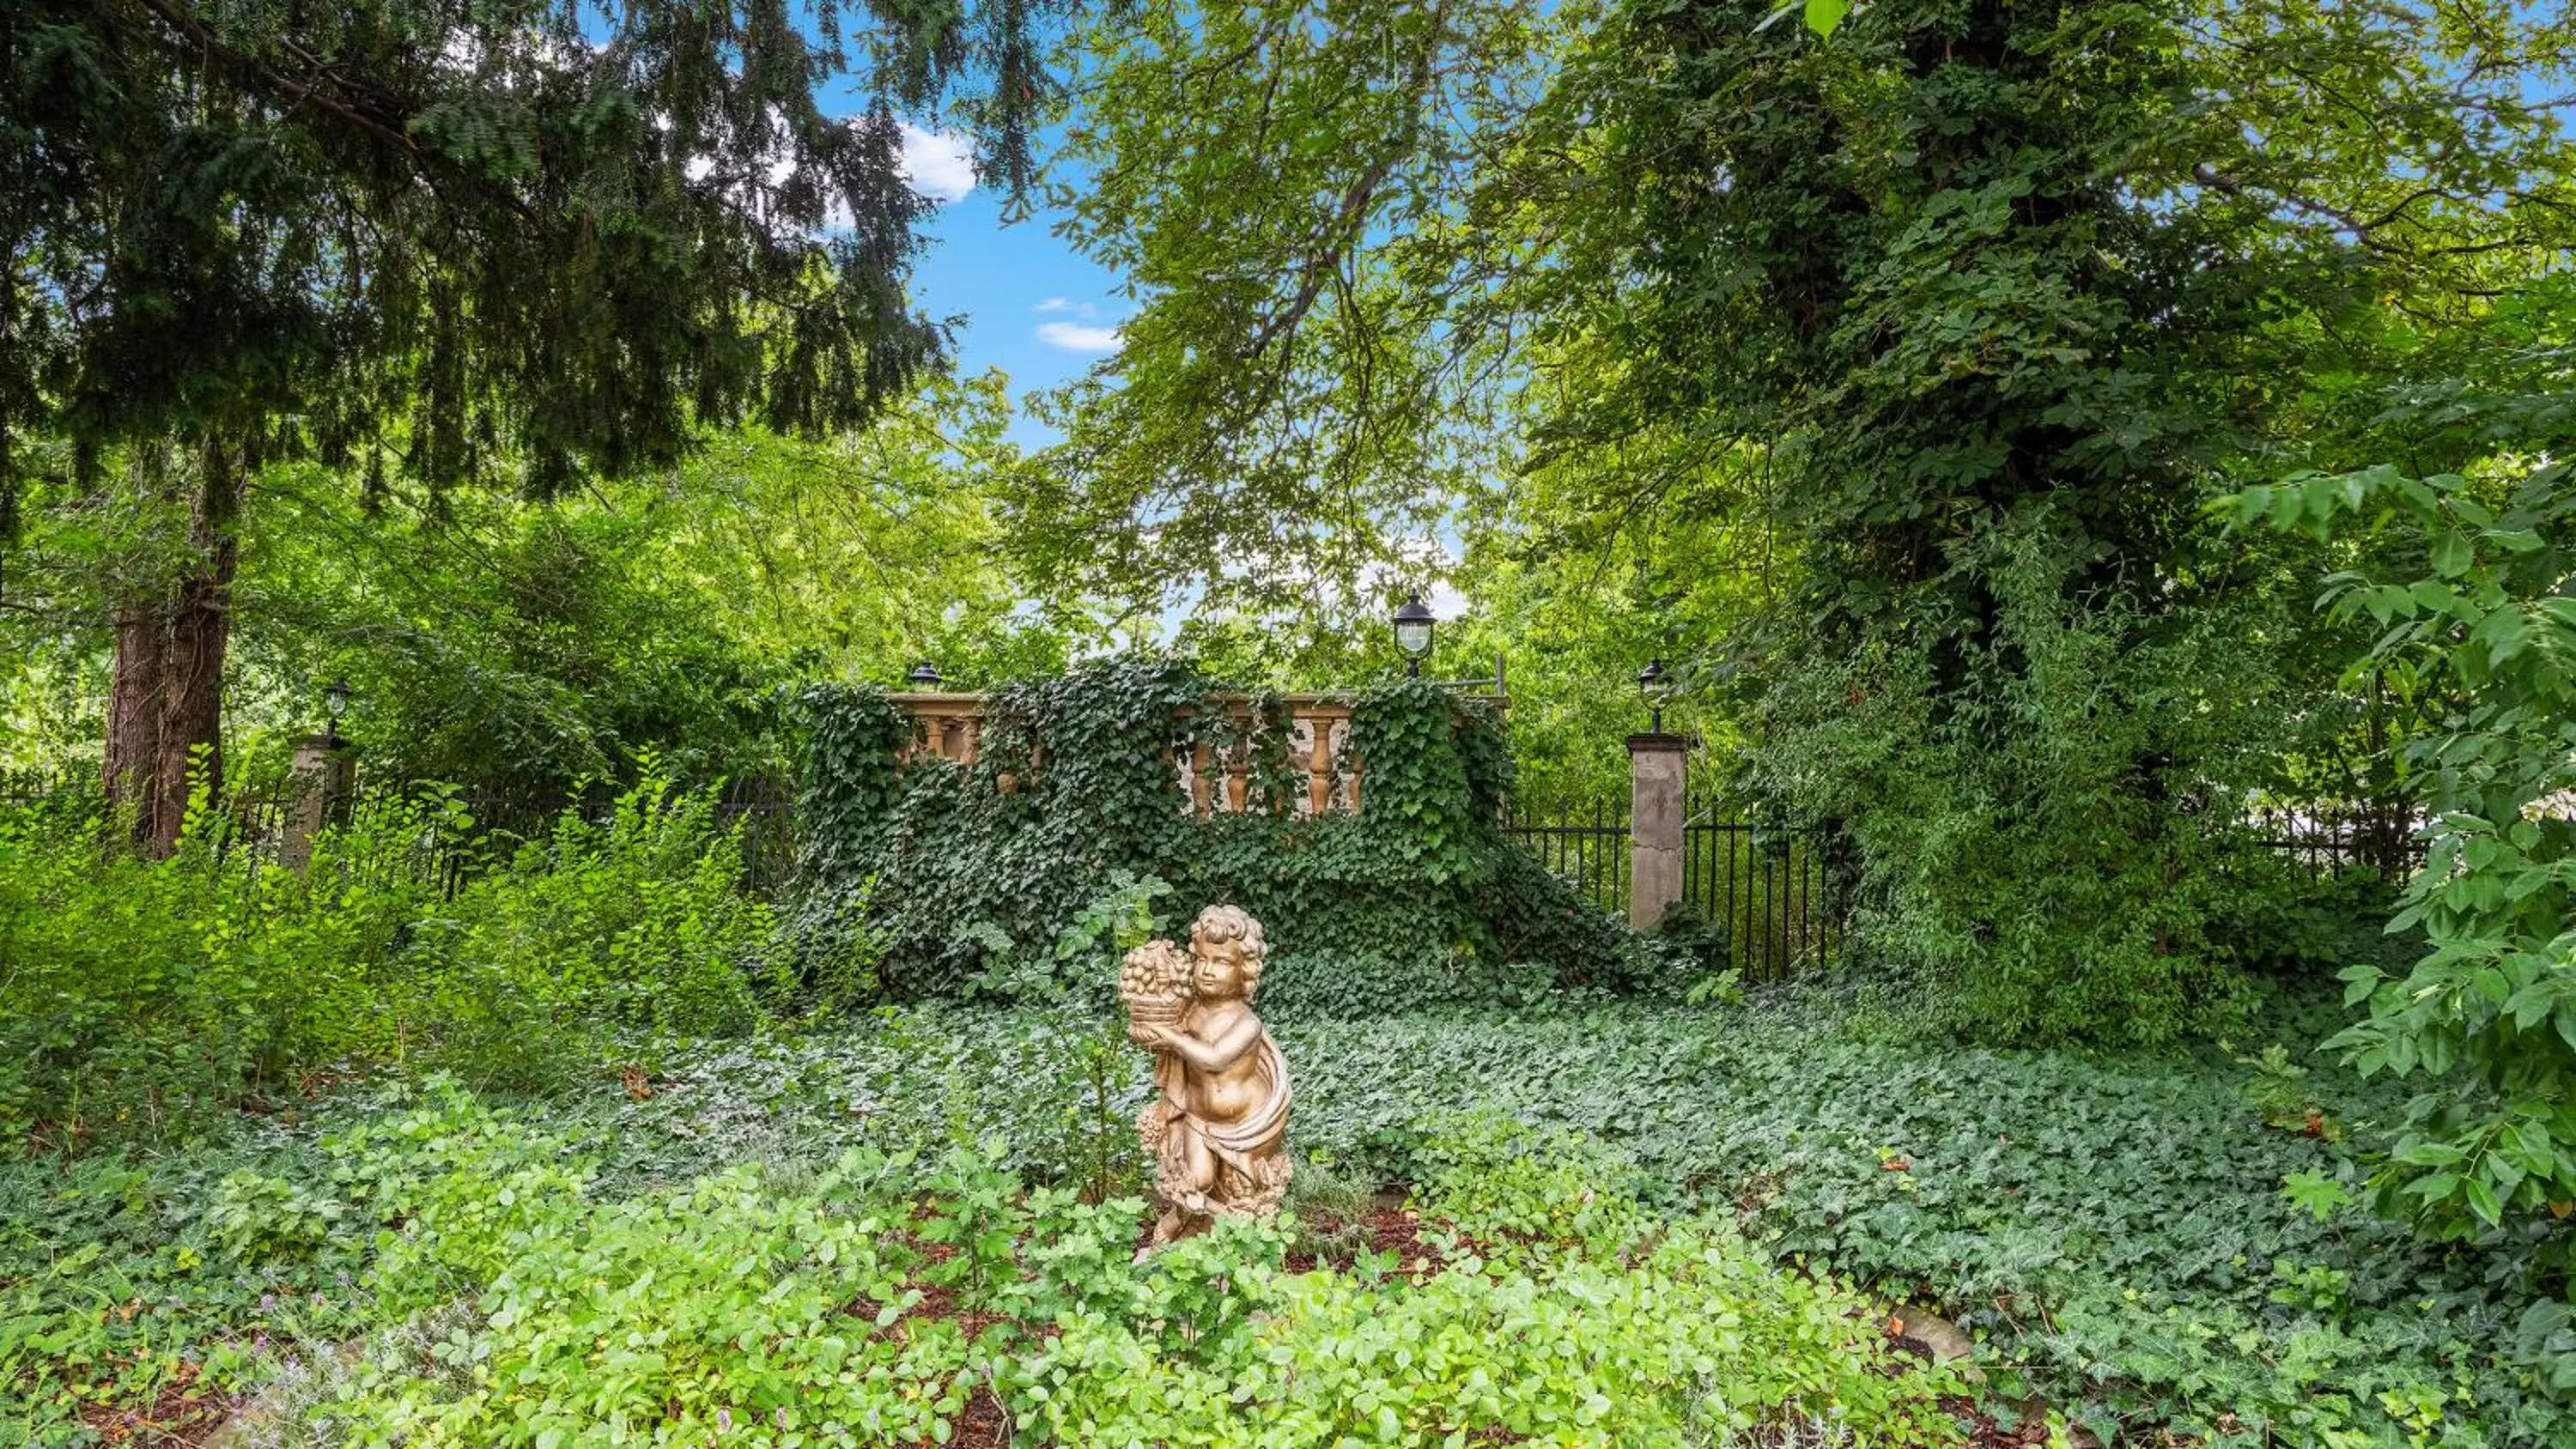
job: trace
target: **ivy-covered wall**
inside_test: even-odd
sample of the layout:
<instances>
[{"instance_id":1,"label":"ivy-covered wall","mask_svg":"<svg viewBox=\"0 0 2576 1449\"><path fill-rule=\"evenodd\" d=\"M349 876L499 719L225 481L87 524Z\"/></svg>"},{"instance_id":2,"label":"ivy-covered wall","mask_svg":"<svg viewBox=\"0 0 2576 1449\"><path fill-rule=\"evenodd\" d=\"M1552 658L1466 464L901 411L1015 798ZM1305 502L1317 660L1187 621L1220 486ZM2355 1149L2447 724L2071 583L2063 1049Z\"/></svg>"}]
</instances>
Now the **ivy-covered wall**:
<instances>
[{"instance_id":1,"label":"ivy-covered wall","mask_svg":"<svg viewBox=\"0 0 2576 1449\"><path fill-rule=\"evenodd\" d=\"M1289 721L1280 700L1253 695L1247 723L1212 699L1220 689L1183 661L1139 657L1001 690L989 700L978 762L965 767L921 753L897 765L908 722L879 691L821 687L806 696L812 728L803 791L807 867L801 912L828 955L865 950L884 989L911 996L1012 992L1043 981L1059 931L1123 882L1158 878L1172 889L1154 900L1158 930L1174 934L1205 904L1238 903L1263 921L1272 948L1263 1004L1282 1014L1364 1012L1463 1000L1509 1000L1564 986L1626 987L1622 929L1586 906L1494 828L1512 773L1500 722L1490 705L1413 680L1371 690L1355 700L1350 741L1364 768L1360 812L1299 818L1293 808L1304 782L1288 758ZM1174 764L1200 745L1250 756L1248 809L1197 820L1186 811ZM1107 995L1109 980L1060 984Z\"/></svg>"}]
</instances>

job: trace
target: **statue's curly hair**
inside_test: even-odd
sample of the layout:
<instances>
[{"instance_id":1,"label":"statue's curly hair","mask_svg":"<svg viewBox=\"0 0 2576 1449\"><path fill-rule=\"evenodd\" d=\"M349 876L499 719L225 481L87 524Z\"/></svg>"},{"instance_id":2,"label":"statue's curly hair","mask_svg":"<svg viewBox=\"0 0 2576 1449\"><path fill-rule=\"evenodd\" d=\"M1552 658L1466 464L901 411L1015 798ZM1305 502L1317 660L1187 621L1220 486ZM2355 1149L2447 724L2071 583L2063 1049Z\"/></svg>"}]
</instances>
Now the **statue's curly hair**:
<instances>
[{"instance_id":1,"label":"statue's curly hair","mask_svg":"<svg viewBox=\"0 0 2576 1449\"><path fill-rule=\"evenodd\" d=\"M1242 908L1228 904L1207 906L1196 918L1192 931L1194 937L1203 935L1213 942L1241 941L1246 1000L1257 992L1266 961L1266 944L1261 924Z\"/></svg>"}]
</instances>

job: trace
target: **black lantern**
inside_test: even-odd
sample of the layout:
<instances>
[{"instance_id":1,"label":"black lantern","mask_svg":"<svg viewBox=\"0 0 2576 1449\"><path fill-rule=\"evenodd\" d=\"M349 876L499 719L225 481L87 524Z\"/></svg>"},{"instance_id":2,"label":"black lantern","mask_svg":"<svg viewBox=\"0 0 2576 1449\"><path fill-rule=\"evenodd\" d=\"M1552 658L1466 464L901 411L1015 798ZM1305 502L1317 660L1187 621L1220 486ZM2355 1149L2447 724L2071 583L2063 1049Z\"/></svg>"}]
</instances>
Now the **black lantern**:
<instances>
[{"instance_id":1,"label":"black lantern","mask_svg":"<svg viewBox=\"0 0 2576 1449\"><path fill-rule=\"evenodd\" d=\"M1418 591L1413 591L1405 604L1396 611L1393 618L1396 647L1407 660L1409 677L1419 675L1421 662L1432 650L1436 619L1430 609L1421 602Z\"/></svg>"},{"instance_id":2,"label":"black lantern","mask_svg":"<svg viewBox=\"0 0 2576 1449\"><path fill-rule=\"evenodd\" d=\"M1674 691L1676 682L1668 672L1664 661L1659 658L1651 661L1638 675L1638 684L1650 707L1651 713L1650 734L1662 734L1661 710Z\"/></svg>"},{"instance_id":3,"label":"black lantern","mask_svg":"<svg viewBox=\"0 0 2576 1449\"><path fill-rule=\"evenodd\" d=\"M324 689L326 713L326 740L334 747L339 743L338 726L345 714L354 691L345 678L339 678Z\"/></svg>"},{"instance_id":4,"label":"black lantern","mask_svg":"<svg viewBox=\"0 0 2576 1449\"><path fill-rule=\"evenodd\" d=\"M943 676L933 664L925 661L916 665L907 676L908 682L913 689L921 691L936 691L943 682Z\"/></svg>"}]
</instances>

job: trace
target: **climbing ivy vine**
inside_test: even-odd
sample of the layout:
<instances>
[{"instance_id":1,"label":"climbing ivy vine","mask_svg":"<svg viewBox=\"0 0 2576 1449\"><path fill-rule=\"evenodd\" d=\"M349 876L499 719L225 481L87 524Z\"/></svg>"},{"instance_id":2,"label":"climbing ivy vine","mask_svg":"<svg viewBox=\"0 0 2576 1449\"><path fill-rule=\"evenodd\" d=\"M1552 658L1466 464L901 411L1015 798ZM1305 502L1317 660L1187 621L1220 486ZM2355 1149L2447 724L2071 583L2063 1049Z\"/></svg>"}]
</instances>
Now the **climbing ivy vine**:
<instances>
[{"instance_id":1,"label":"climbing ivy vine","mask_svg":"<svg viewBox=\"0 0 2576 1449\"><path fill-rule=\"evenodd\" d=\"M912 739L913 726L880 689L870 686L817 682L798 695L797 711L805 731L797 791L797 813L801 836L798 874L790 892L789 926L806 962L805 980L820 996L841 1001L873 986L872 980L849 981L852 967L864 978L872 974L874 938L867 923L870 887L903 786L897 764L900 748Z\"/></svg>"},{"instance_id":2,"label":"climbing ivy vine","mask_svg":"<svg viewBox=\"0 0 2576 1449\"><path fill-rule=\"evenodd\" d=\"M1298 815L1305 779L1290 758L1292 719L1277 695L1228 693L1184 661L1133 657L998 691L989 702L977 761L967 766L917 753L898 768L901 718L883 696L857 690L808 694L814 729L804 774L809 836L807 899L862 906L881 986L905 995L1017 994L1033 985L1027 962L1119 879L1158 878L1172 888L1155 902L1157 929L1171 934L1207 903L1239 903L1264 921L1273 950L1264 999L1281 1011L1342 1012L1522 996L1565 987L1619 988L1632 984L1621 932L1503 838L1496 826L1511 780L1501 721L1489 706L1414 680L1373 689L1355 699L1348 748L1335 763L1337 789L1357 763L1360 811ZM1183 765L1199 753L1243 768L1245 808L1196 814ZM1102 980L1045 984L1107 997Z\"/></svg>"}]
</instances>

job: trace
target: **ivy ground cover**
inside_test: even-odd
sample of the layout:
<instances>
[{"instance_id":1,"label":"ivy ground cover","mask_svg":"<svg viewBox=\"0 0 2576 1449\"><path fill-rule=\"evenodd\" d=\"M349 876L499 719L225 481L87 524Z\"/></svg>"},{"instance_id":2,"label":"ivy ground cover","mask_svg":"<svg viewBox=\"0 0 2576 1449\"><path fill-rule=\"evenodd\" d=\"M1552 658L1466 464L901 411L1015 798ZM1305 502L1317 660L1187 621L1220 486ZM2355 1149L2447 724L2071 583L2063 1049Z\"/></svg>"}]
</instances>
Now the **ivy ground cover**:
<instances>
[{"instance_id":1,"label":"ivy ground cover","mask_svg":"<svg viewBox=\"0 0 2576 1449\"><path fill-rule=\"evenodd\" d=\"M1300 1219L1135 1269L1131 1114L1143 1076L1084 1077L1059 1066L1087 1023L1029 1012L882 1011L827 1032L713 1049L642 1050L596 1093L505 1110L449 1091L330 1099L179 1158L9 1169L0 1348L14 1441L152 1443L153 1423L191 1434L256 1385L286 1375L257 1434L279 1442L940 1442L1007 1422L1019 1442L1446 1443L1486 1430L1552 1443L1717 1443L1750 1433L1936 1442L1956 1431L1925 1404L1954 1386L1921 1371L1893 1375L1878 1305L1897 1299L1942 1310L1978 1336L1985 1403L2041 1398L2103 1439L2306 1444L2571 1442L2566 1305L2533 1287L2514 1244L2426 1245L2343 1204L2379 1121L2398 1108L2310 1061L2298 1013L2274 1018L2280 1048L2159 1057L1955 1051L1844 1008L1812 1000L1690 1012L1612 1006L1275 1024L1299 1080ZM1395 1249L1346 1227L1373 1190L1409 1190L1416 1241ZM1109 1204L1077 1202L1072 1184L1108 1184Z\"/></svg>"}]
</instances>

